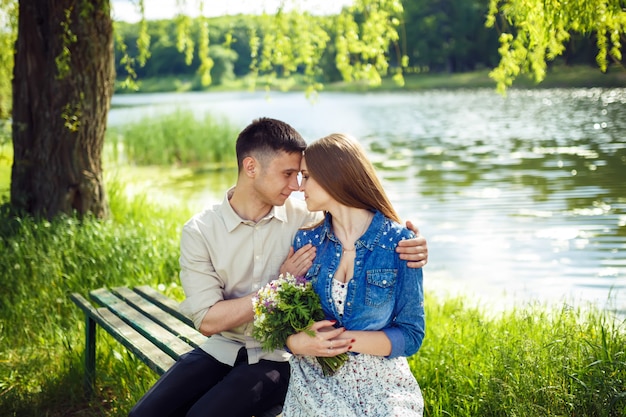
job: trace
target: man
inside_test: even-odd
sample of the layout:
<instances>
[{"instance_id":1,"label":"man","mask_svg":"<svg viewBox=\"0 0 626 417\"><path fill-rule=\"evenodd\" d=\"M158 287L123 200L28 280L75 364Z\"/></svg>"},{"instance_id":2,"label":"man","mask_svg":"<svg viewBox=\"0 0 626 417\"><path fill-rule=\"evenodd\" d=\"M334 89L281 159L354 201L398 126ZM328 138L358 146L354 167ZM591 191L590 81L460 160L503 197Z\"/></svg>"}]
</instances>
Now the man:
<instances>
[{"instance_id":1,"label":"man","mask_svg":"<svg viewBox=\"0 0 626 417\"><path fill-rule=\"evenodd\" d=\"M303 276L311 265L316 251L309 245L294 253L291 244L297 229L320 219L321 213L308 213L304 201L288 197L299 188L298 177L300 162L306 143L299 133L288 124L274 119L262 118L254 121L239 134L236 145L238 176L236 186L228 191L223 203L196 215L184 225L181 238L180 277L186 296L180 309L190 317L200 332L209 337L203 345L182 356L176 364L165 373L131 411L130 416L245 416L258 415L284 401L289 379L288 353L281 350L266 353L252 336L252 298L260 288L284 271ZM404 242L397 251L415 267L422 267L426 262L427 252L425 238L418 237Z\"/></svg>"}]
</instances>

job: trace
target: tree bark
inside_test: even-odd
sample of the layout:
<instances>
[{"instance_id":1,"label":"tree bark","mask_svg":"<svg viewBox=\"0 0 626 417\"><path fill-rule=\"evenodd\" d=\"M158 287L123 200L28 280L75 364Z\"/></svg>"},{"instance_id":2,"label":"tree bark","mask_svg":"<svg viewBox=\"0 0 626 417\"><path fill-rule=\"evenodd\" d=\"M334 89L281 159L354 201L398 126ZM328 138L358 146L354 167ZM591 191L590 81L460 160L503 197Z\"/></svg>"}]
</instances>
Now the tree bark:
<instances>
[{"instance_id":1,"label":"tree bark","mask_svg":"<svg viewBox=\"0 0 626 417\"><path fill-rule=\"evenodd\" d=\"M83 215L90 213L100 218L108 216L108 205L102 177L102 152L108 112L113 91L115 75L113 61L113 31L109 0L20 0L19 5L18 36L16 46L13 86L13 136L14 158L11 181L11 205L30 214L50 219L62 213Z\"/></svg>"}]
</instances>

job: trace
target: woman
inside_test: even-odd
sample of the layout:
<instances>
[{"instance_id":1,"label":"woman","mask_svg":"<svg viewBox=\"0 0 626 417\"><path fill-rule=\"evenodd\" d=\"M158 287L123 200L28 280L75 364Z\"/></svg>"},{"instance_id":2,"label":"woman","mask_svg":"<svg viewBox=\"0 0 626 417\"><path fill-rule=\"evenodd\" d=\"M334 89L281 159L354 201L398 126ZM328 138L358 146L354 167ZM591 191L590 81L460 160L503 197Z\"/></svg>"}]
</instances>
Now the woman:
<instances>
[{"instance_id":1,"label":"woman","mask_svg":"<svg viewBox=\"0 0 626 417\"><path fill-rule=\"evenodd\" d=\"M423 340L425 331L422 280L422 270L408 268L395 252L397 242L415 236L400 224L400 219L388 199L365 152L354 139L342 134L332 134L308 145L301 163L302 183L301 188L309 211L325 211L325 220L311 228L300 230L295 237L294 250L310 243L316 247L317 255L307 275L320 298L327 320L314 323L315 338L304 332L288 336L287 347L292 353L290 382L283 413L284 417L314 416L423 416L423 400L419 386L409 368L406 357L417 352ZM324 376L315 356L334 356L349 351L349 360L332 376Z\"/></svg>"}]
</instances>

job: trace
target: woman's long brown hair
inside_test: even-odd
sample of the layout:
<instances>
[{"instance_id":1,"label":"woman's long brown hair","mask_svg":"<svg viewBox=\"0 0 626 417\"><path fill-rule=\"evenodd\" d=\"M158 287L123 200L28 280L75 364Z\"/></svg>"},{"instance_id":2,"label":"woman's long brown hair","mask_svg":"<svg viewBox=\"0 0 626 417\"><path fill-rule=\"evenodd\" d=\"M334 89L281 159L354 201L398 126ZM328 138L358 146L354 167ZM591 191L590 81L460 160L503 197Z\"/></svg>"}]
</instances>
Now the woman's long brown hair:
<instances>
[{"instance_id":1,"label":"woman's long brown hair","mask_svg":"<svg viewBox=\"0 0 626 417\"><path fill-rule=\"evenodd\" d=\"M399 223L400 219L386 194L372 164L367 157L363 148L356 140L344 134L335 133L317 140L308 145L304 153L309 174L330 196L340 203L350 207L372 210L377 210L387 217Z\"/></svg>"}]
</instances>

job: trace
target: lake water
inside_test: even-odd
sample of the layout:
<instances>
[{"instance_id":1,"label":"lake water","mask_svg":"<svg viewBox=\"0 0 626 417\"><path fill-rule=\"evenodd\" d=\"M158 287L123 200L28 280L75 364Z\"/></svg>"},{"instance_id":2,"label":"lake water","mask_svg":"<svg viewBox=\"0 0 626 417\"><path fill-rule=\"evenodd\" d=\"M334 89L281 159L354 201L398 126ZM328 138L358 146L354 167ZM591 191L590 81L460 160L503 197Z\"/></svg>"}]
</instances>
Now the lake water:
<instances>
[{"instance_id":1,"label":"lake water","mask_svg":"<svg viewBox=\"0 0 626 417\"><path fill-rule=\"evenodd\" d=\"M514 90L503 97L488 89L475 90L356 94L322 93L314 103L299 93L195 93L114 96L112 108L108 124L114 125L187 107L200 115L209 112L229 118L240 129L258 116L276 117L293 125L309 141L333 132L349 132L361 140L375 164L394 205L402 217L414 221L429 241L429 263L425 270L425 287L441 292L466 295L487 307L532 302L584 306L590 303L626 314L626 89ZM205 177L202 184L213 184L209 190L200 185L196 194L203 204L221 200L223 190L234 178L216 183Z\"/></svg>"}]
</instances>

